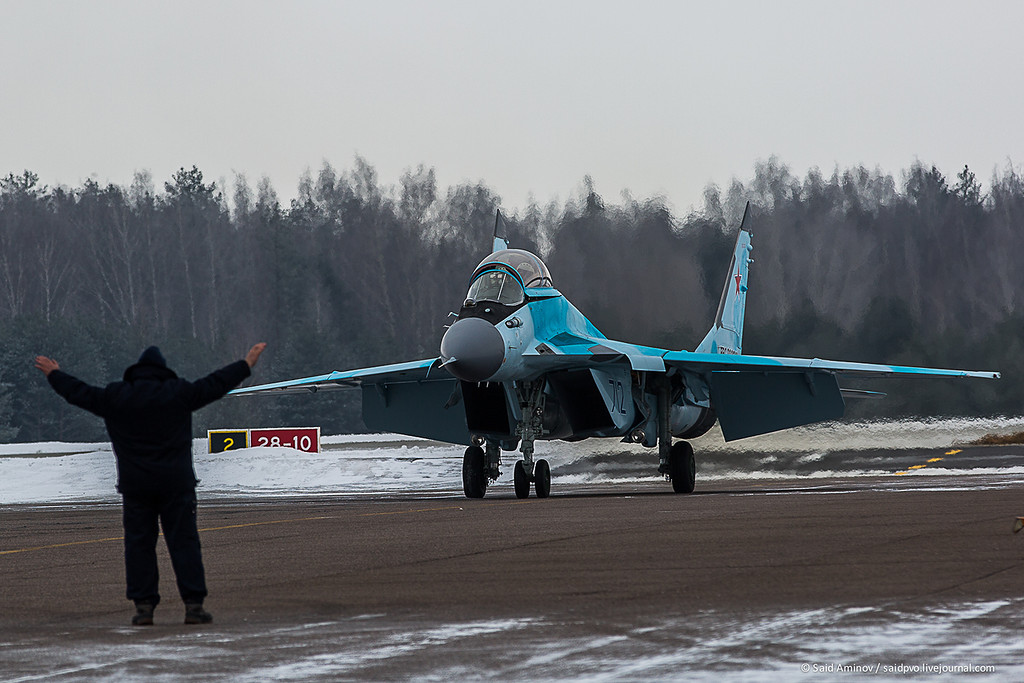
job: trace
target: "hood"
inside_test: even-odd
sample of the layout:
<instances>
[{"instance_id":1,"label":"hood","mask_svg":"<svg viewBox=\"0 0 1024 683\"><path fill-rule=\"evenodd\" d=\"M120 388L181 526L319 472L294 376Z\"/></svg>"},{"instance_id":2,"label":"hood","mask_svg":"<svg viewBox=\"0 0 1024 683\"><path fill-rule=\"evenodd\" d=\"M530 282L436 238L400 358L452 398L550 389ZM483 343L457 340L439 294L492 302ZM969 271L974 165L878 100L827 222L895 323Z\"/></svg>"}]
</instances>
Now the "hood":
<instances>
[{"instance_id":1,"label":"hood","mask_svg":"<svg viewBox=\"0 0 1024 683\"><path fill-rule=\"evenodd\" d=\"M149 379L164 380L177 378L176 374L167 367L166 360L157 346L150 346L143 351L136 363L125 370L123 378L125 382L141 379Z\"/></svg>"}]
</instances>

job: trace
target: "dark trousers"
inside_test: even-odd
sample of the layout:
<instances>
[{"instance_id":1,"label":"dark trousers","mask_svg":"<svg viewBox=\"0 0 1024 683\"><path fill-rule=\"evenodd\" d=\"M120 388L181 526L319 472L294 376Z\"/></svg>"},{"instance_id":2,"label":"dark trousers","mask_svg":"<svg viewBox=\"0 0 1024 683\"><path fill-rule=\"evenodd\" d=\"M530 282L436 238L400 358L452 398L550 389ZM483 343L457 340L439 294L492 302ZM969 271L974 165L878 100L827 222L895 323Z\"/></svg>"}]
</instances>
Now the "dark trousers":
<instances>
[{"instance_id":1,"label":"dark trousers","mask_svg":"<svg viewBox=\"0 0 1024 683\"><path fill-rule=\"evenodd\" d=\"M122 494L127 599L157 605L160 601L158 585L159 581L156 548L159 533L158 524L162 527L176 577L178 590L185 603L202 603L207 594L196 518L197 506L195 491L191 490L158 494Z\"/></svg>"}]
</instances>

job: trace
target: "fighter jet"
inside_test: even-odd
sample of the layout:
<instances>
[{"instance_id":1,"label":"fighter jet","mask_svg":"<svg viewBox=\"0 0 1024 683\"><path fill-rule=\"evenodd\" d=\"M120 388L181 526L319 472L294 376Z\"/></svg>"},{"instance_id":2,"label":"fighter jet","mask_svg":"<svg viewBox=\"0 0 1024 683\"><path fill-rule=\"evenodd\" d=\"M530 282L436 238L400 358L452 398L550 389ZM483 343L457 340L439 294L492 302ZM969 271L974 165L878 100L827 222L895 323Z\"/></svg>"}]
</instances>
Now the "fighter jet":
<instances>
[{"instance_id":1,"label":"fighter jet","mask_svg":"<svg viewBox=\"0 0 1024 683\"><path fill-rule=\"evenodd\" d=\"M521 451L513 470L514 489L518 498L528 498L532 484L538 498L548 497L552 480L547 460L534 458L536 440L580 440L591 437L614 438L653 449L657 447L659 471L679 494L695 489L696 465L689 439L705 434L718 421L726 442L843 416L847 398L881 398L884 393L840 388L840 377L944 377L999 378L999 372L955 370L742 354L742 338L752 250L749 203L742 219L714 323L694 351L655 348L609 339L559 292L545 263L532 252L510 248L500 210L496 215L492 252L473 270L464 302L440 341L439 357L327 374L237 389L233 394L314 392L349 387L361 387L363 420L367 428L466 445L461 472L465 496L482 499L489 484L499 479L503 451Z\"/></svg>"}]
</instances>

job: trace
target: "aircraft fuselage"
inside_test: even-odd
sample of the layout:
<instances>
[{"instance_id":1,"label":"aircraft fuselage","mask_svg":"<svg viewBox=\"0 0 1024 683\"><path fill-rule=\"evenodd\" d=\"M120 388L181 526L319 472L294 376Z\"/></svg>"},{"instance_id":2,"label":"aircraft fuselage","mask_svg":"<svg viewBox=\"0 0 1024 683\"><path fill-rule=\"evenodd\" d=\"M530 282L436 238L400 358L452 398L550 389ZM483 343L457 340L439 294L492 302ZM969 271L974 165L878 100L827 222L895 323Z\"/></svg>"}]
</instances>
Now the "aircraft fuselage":
<instances>
[{"instance_id":1,"label":"aircraft fuselage","mask_svg":"<svg viewBox=\"0 0 1024 683\"><path fill-rule=\"evenodd\" d=\"M524 423L524 410L531 409L522 389L540 382L541 402L532 409L542 411L542 429L535 438L576 440L588 437L623 437L648 446L657 445L657 407L659 386L648 385L647 372L657 372L661 381L666 370L659 350L609 340L558 290L547 286L525 288L522 300L512 304L468 298L454 324L446 331L441 343L442 366L461 381L462 396L466 404L468 431L476 436L501 443L504 449L516 448L516 425ZM704 433L715 423L707 406L685 405L681 381L670 388L674 401L669 414L674 433L695 436L694 427L699 425ZM579 367L584 357L590 367Z\"/></svg>"}]
</instances>

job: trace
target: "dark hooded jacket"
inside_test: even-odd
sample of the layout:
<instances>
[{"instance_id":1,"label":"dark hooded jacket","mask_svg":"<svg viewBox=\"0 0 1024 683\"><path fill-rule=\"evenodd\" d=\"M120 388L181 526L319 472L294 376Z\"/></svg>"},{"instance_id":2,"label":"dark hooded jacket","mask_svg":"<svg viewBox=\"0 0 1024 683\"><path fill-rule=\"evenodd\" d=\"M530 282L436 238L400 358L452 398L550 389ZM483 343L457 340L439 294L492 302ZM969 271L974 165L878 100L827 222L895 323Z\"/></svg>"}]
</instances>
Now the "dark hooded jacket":
<instances>
[{"instance_id":1,"label":"dark hooded jacket","mask_svg":"<svg viewBox=\"0 0 1024 683\"><path fill-rule=\"evenodd\" d=\"M250 368L244 360L232 363L193 383L182 379L167 367L158 349L150 346L135 364L126 369L122 381L112 383L102 388L89 385L63 371L55 370L49 374L48 381L55 390L70 403L85 409L103 418L116 456L118 472L118 490L128 495L192 490L197 482L192 461L192 412L220 398L250 375Z\"/></svg>"}]
</instances>

